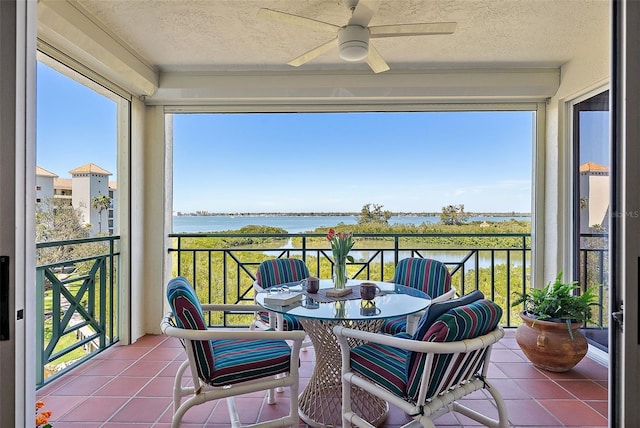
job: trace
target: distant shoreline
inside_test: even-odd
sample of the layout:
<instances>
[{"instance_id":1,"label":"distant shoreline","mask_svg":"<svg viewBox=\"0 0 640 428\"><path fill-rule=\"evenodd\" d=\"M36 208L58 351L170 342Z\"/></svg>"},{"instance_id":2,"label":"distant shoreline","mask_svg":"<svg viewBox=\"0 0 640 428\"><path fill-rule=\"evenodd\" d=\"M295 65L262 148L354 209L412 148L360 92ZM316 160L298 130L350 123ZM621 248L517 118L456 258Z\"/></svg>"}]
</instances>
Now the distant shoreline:
<instances>
[{"instance_id":1,"label":"distant shoreline","mask_svg":"<svg viewBox=\"0 0 640 428\"><path fill-rule=\"evenodd\" d=\"M281 212L244 212L222 213L218 213L202 211L198 211L193 213L183 212L174 212L173 216L212 216L234 216L238 217L269 216L281 216L285 217L298 216L304 217L311 216L357 216L361 214L360 212L289 212L285 213ZM491 217L531 217L531 213L511 212L468 212L467 214L472 217L478 217L482 216ZM442 212L392 212L391 216L407 216L426 217L439 216Z\"/></svg>"}]
</instances>

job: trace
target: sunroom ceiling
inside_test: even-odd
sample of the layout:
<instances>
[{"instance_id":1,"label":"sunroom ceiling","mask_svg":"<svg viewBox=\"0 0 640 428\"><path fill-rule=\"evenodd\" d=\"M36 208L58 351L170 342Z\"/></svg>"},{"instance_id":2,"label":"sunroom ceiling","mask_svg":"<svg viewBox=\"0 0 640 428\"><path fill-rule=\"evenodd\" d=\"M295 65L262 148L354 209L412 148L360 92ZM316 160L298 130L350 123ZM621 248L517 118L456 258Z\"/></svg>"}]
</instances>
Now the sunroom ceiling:
<instances>
[{"instance_id":1,"label":"sunroom ceiling","mask_svg":"<svg viewBox=\"0 0 640 428\"><path fill-rule=\"evenodd\" d=\"M334 33L257 16L259 8L269 8L339 25L348 22L350 13L340 0L70 0L62 8L60 0L40 0L39 5L39 38L61 47L78 36L67 27L76 26L79 32L87 32L88 26L77 25L77 18L68 18L69 11L76 11L117 43L120 48L149 70L139 71L152 85L161 86L163 74L173 78L179 73L249 73L253 75L277 74L294 76L308 74L373 74L365 62L352 63L341 60L334 49L297 68L287 65L288 61L334 37ZM397 74L464 70L557 69L585 51L609 43L609 0L382 0L369 25L429 22L457 22L455 34L384 38L371 41L392 69L382 74ZM98 52L97 67L104 63ZM141 93L156 92L143 87Z\"/></svg>"},{"instance_id":2,"label":"sunroom ceiling","mask_svg":"<svg viewBox=\"0 0 640 428\"><path fill-rule=\"evenodd\" d=\"M259 8L270 8L339 25L346 24L351 12L338 0L79 0L80 6L120 38L146 61L163 71L188 70L224 71L233 70L259 71L264 70L293 71L288 61L334 36L331 32L263 18L257 15ZM453 21L459 23L454 34L375 39L373 43L394 70L470 67L558 67L585 49L608 36L608 1L599 0L382 0L370 24L375 25L406 23ZM305 70L369 70L365 63L346 63L338 58L337 51L333 50L302 66Z\"/></svg>"}]
</instances>

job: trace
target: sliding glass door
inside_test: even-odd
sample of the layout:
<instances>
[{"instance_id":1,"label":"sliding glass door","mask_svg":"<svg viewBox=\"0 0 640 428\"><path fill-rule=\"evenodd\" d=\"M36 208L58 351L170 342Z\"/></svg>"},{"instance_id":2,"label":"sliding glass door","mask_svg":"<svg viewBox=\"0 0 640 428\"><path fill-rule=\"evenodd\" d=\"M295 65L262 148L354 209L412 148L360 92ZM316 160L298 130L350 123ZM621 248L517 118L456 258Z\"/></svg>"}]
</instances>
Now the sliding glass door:
<instances>
[{"instance_id":1,"label":"sliding glass door","mask_svg":"<svg viewBox=\"0 0 640 428\"><path fill-rule=\"evenodd\" d=\"M611 157L609 103L609 90L596 94L573 105L573 153L574 189L573 187L574 237L573 278L578 281L582 288L599 285L601 310L594 309L592 321L583 331L591 343L604 350L608 350L608 327L609 275L609 254L608 249L609 233L611 173Z\"/></svg>"}]
</instances>

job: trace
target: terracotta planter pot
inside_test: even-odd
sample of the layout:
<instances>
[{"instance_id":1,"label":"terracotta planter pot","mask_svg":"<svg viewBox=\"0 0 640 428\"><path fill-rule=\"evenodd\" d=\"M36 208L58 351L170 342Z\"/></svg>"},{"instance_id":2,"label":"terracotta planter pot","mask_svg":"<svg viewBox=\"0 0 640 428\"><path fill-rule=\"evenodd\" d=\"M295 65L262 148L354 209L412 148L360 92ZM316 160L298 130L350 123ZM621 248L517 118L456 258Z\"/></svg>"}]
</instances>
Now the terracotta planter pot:
<instances>
[{"instance_id":1,"label":"terracotta planter pot","mask_svg":"<svg viewBox=\"0 0 640 428\"><path fill-rule=\"evenodd\" d=\"M577 330L581 327L583 323L573 323L571 327L573 336L573 341L569 333L566 323L537 320L521 312L520 316L524 322L516 329L516 340L525 355L536 367L553 372L564 372L573 368L586 355L588 347L586 338Z\"/></svg>"}]
</instances>

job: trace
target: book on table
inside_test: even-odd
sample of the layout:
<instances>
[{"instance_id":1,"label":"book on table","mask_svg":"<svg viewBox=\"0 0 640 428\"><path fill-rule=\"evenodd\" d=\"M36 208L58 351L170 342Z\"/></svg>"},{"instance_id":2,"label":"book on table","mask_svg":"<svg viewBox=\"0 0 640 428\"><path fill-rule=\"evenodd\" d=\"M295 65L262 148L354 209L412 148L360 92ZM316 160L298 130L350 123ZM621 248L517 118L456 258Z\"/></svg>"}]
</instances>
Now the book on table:
<instances>
[{"instance_id":1,"label":"book on table","mask_svg":"<svg viewBox=\"0 0 640 428\"><path fill-rule=\"evenodd\" d=\"M269 294L264 297L264 302L266 305L280 307L288 306L300 301L303 293L282 292L284 293L277 293Z\"/></svg>"}]
</instances>

